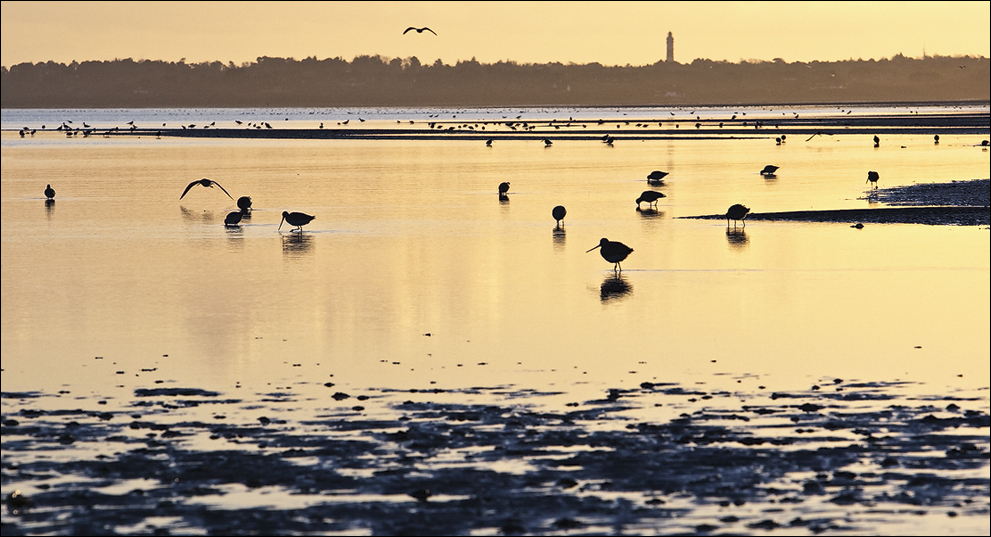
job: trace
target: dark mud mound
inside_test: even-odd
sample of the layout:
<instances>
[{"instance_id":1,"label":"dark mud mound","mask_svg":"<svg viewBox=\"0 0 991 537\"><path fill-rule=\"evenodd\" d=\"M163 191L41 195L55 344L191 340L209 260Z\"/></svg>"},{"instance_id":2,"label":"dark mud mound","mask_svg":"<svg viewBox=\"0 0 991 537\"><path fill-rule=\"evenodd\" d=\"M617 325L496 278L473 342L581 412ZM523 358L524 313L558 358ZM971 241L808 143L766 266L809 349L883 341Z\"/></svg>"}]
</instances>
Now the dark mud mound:
<instances>
[{"instance_id":1,"label":"dark mud mound","mask_svg":"<svg viewBox=\"0 0 991 537\"><path fill-rule=\"evenodd\" d=\"M147 406L145 393L133 411L121 414L96 410L45 411L32 407L38 398L16 398L21 410L2 416L4 500L3 534L151 534L186 533L267 535L349 533L382 535L549 534L760 534L778 528L811 533L885 534L889 524L935 524L964 533L987 530L989 511L989 452L987 399L944 396L900 397L898 383L855 384L838 381L800 393L748 394L705 391L645 383L638 389L611 389L598 400L570 404L567 412L541 411L519 403L539 399L539 394L492 391L493 405L397 400L403 392L385 392L345 402L322 415L293 422L267 417L265 407L233 408L246 422L184 420L169 394L161 393L158 405ZM630 411L674 407L671 420L631 419ZM180 395L199 394L202 404L236 405L238 401L213 399L209 391L178 391ZM436 391L425 397L457 401L466 394Z\"/></svg>"}]
</instances>

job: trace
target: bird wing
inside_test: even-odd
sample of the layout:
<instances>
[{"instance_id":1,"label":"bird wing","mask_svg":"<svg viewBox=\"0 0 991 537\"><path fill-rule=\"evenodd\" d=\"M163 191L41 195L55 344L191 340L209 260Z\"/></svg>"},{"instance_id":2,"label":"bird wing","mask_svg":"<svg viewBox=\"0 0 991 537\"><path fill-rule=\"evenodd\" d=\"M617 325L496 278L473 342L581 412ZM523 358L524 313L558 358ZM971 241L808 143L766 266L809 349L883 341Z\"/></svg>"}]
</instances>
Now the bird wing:
<instances>
[{"instance_id":1,"label":"bird wing","mask_svg":"<svg viewBox=\"0 0 991 537\"><path fill-rule=\"evenodd\" d=\"M222 191L224 191L232 200L234 199L218 182L214 181L211 180L212 184L218 186L216 187L220 187Z\"/></svg>"},{"instance_id":2,"label":"bird wing","mask_svg":"<svg viewBox=\"0 0 991 537\"><path fill-rule=\"evenodd\" d=\"M191 188L200 182L199 179L188 184L179 199L181 200Z\"/></svg>"},{"instance_id":3,"label":"bird wing","mask_svg":"<svg viewBox=\"0 0 991 537\"><path fill-rule=\"evenodd\" d=\"M416 30L417 29L413 27L409 27L403 32L403 36L404 35L410 31L412 30Z\"/></svg>"},{"instance_id":4,"label":"bird wing","mask_svg":"<svg viewBox=\"0 0 991 537\"><path fill-rule=\"evenodd\" d=\"M434 35L438 35L433 30L427 27L425 27L421 30L425 30L430 32L434 34Z\"/></svg>"}]
</instances>

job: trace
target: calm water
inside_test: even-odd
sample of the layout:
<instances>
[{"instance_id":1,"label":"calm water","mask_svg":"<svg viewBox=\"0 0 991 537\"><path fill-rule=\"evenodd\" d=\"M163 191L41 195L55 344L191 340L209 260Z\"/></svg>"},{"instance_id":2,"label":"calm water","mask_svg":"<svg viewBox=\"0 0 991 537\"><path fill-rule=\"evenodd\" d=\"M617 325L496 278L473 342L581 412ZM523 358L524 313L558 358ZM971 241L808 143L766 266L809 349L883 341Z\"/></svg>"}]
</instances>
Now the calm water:
<instances>
[{"instance_id":1,"label":"calm water","mask_svg":"<svg viewBox=\"0 0 991 537\"><path fill-rule=\"evenodd\" d=\"M975 148L980 136L944 137L937 147L929 137L889 136L878 150L861 137L794 139L778 147L769 139L709 141L566 142L547 148L537 141L501 141L492 148L470 141L284 141L64 138L51 133L28 138L2 133L2 339L4 391L55 390L94 394L165 383L223 390L333 381L355 387L453 387L501 385L600 393L606 387L662 381L802 387L826 378L924 381L930 388L987 386L989 365L989 234L986 229L879 224L855 231L845 224L749 223L743 236L727 234L725 221L677 218L721 212L742 201L756 212L865 207L866 170L879 170L883 187L988 177L988 153ZM223 218L236 205L219 190L196 187L180 202L179 195L190 180L214 178L235 196L251 195L255 211L238 229L224 229ZM654 168L671 172L657 214L636 212L634 203ZM593 248L603 236L635 249L618 278ZM301 235L279 226L283 209L317 215ZM556 231L550 208L562 203L568 209L563 231ZM108 111L72 111L76 121L98 121ZM764 179L756 172L769 162L781 166L776 179ZM48 182L59 192L54 206L46 207L42 192ZM495 190L501 181L512 182L508 201L500 202ZM32 119L5 111L5 125Z\"/></svg>"}]
</instances>

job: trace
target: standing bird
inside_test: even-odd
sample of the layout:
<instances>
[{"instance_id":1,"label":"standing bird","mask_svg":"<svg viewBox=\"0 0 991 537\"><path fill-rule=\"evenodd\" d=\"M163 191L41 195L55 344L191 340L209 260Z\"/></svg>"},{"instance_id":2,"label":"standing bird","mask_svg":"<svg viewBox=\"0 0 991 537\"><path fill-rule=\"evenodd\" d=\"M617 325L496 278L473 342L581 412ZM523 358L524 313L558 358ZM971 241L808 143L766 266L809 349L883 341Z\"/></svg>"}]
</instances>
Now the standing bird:
<instances>
[{"instance_id":1,"label":"standing bird","mask_svg":"<svg viewBox=\"0 0 991 537\"><path fill-rule=\"evenodd\" d=\"M233 198L220 184L215 181L205 178L191 182L185 189L179 199L181 200L186 194L194 186L199 185L212 188L214 185L221 188L221 190L233 200Z\"/></svg>"},{"instance_id":2,"label":"standing bird","mask_svg":"<svg viewBox=\"0 0 991 537\"><path fill-rule=\"evenodd\" d=\"M55 195L55 190L50 186L52 185L48 184L44 192L45 195L47 199L54 199Z\"/></svg>"},{"instance_id":3,"label":"standing bird","mask_svg":"<svg viewBox=\"0 0 991 537\"><path fill-rule=\"evenodd\" d=\"M302 226L307 225L316 217L299 212L292 212L284 211L282 214L282 220L278 229L281 230L281 226L283 222L287 222L292 226L296 227L299 232L302 232Z\"/></svg>"},{"instance_id":4,"label":"standing bird","mask_svg":"<svg viewBox=\"0 0 991 537\"><path fill-rule=\"evenodd\" d=\"M939 144L939 135L937 134L935 135L934 136L934 144Z\"/></svg>"},{"instance_id":5,"label":"standing bird","mask_svg":"<svg viewBox=\"0 0 991 537\"><path fill-rule=\"evenodd\" d=\"M556 221L558 227L561 227L563 222L562 222L567 213L566 208L560 205L556 206L552 209L552 216Z\"/></svg>"},{"instance_id":6,"label":"standing bird","mask_svg":"<svg viewBox=\"0 0 991 537\"><path fill-rule=\"evenodd\" d=\"M641 195L636 199L637 205L637 211L641 210L640 206L642 202L648 202L648 209L656 205L658 199L666 197L665 194L659 192L653 191L643 191Z\"/></svg>"},{"instance_id":7,"label":"standing bird","mask_svg":"<svg viewBox=\"0 0 991 537\"><path fill-rule=\"evenodd\" d=\"M635 250L618 241L610 241L606 238L602 238L599 244L585 252L588 253L597 248L601 248L600 253L605 260L614 264L614 271L622 271L620 263L628 257L628 255Z\"/></svg>"},{"instance_id":8,"label":"standing bird","mask_svg":"<svg viewBox=\"0 0 991 537\"><path fill-rule=\"evenodd\" d=\"M876 134L873 138L875 148L879 147L880 139Z\"/></svg>"},{"instance_id":9,"label":"standing bird","mask_svg":"<svg viewBox=\"0 0 991 537\"><path fill-rule=\"evenodd\" d=\"M487 141L486 139L486 146L488 147L492 147L493 141L492 139L488 139Z\"/></svg>"},{"instance_id":10,"label":"standing bird","mask_svg":"<svg viewBox=\"0 0 991 537\"><path fill-rule=\"evenodd\" d=\"M549 139L544 139L543 142L546 148L551 146L553 142Z\"/></svg>"},{"instance_id":11,"label":"standing bird","mask_svg":"<svg viewBox=\"0 0 991 537\"><path fill-rule=\"evenodd\" d=\"M745 228L745 219L750 210L749 208L741 204L734 204L726 211L727 225L728 228L730 219L734 220L734 228L736 225L736 221L742 221Z\"/></svg>"},{"instance_id":12,"label":"standing bird","mask_svg":"<svg viewBox=\"0 0 991 537\"><path fill-rule=\"evenodd\" d=\"M406 29L403 33L403 35L411 31L416 31L419 35L419 33L423 33L424 31L428 31L433 34L436 35L438 34L428 27L416 28L411 26Z\"/></svg>"},{"instance_id":13,"label":"standing bird","mask_svg":"<svg viewBox=\"0 0 991 537\"><path fill-rule=\"evenodd\" d=\"M662 180L670 173L656 170L647 175L647 182L650 184L659 185L663 185L664 181Z\"/></svg>"},{"instance_id":14,"label":"standing bird","mask_svg":"<svg viewBox=\"0 0 991 537\"><path fill-rule=\"evenodd\" d=\"M225 218L224 223L225 227L230 227L237 226L241 222L242 218L242 211L233 211L229 212Z\"/></svg>"},{"instance_id":15,"label":"standing bird","mask_svg":"<svg viewBox=\"0 0 991 537\"><path fill-rule=\"evenodd\" d=\"M241 211L245 212L249 211L252 205L251 197L247 196L242 196L237 199L237 205Z\"/></svg>"},{"instance_id":16,"label":"standing bird","mask_svg":"<svg viewBox=\"0 0 991 537\"><path fill-rule=\"evenodd\" d=\"M498 190L498 192L500 196L501 197L506 195L510 187L510 183L508 182L503 182L499 185Z\"/></svg>"},{"instance_id":17,"label":"standing bird","mask_svg":"<svg viewBox=\"0 0 991 537\"><path fill-rule=\"evenodd\" d=\"M875 171L869 171L867 181L864 183L871 183L873 189L877 189L877 183L879 179L879 173Z\"/></svg>"},{"instance_id":18,"label":"standing bird","mask_svg":"<svg viewBox=\"0 0 991 537\"><path fill-rule=\"evenodd\" d=\"M767 165L760 171L760 175L765 176L771 176L775 174L779 167L774 165Z\"/></svg>"}]
</instances>

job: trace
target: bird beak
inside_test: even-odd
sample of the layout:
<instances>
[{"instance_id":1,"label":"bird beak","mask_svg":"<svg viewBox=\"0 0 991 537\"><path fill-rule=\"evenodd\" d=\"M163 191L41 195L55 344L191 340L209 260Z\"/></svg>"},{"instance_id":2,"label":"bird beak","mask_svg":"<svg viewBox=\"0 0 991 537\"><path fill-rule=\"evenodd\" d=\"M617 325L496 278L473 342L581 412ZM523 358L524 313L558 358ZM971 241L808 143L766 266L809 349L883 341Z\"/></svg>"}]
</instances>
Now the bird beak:
<instances>
[{"instance_id":1,"label":"bird beak","mask_svg":"<svg viewBox=\"0 0 991 537\"><path fill-rule=\"evenodd\" d=\"M278 229L279 230L281 230L281 226L283 222L284 224L285 218L284 216L282 219L282 221L280 221L280 225Z\"/></svg>"},{"instance_id":2,"label":"bird beak","mask_svg":"<svg viewBox=\"0 0 991 537\"><path fill-rule=\"evenodd\" d=\"M602 245L598 245L586 251L587 254L595 249L600 247Z\"/></svg>"}]
</instances>

